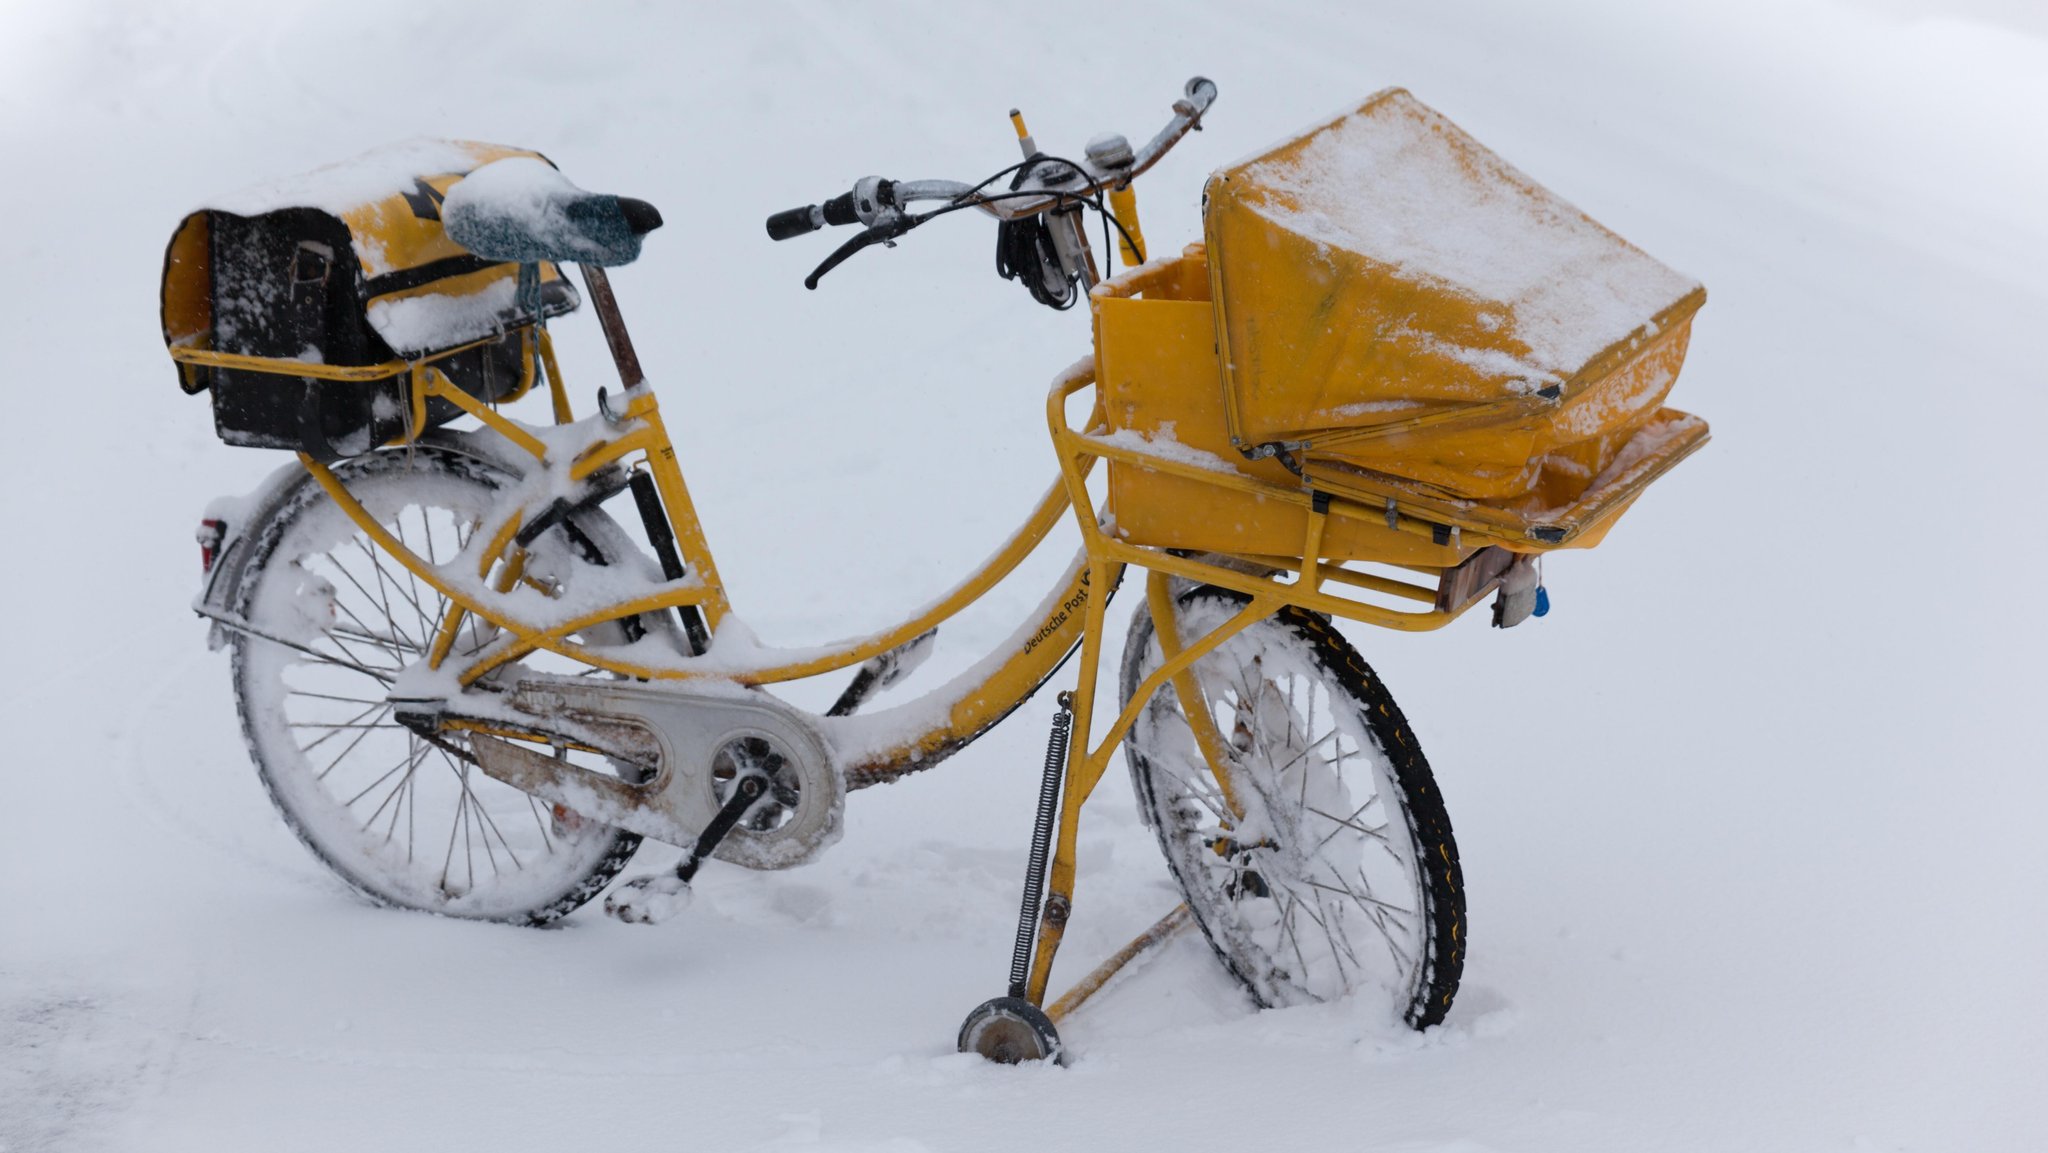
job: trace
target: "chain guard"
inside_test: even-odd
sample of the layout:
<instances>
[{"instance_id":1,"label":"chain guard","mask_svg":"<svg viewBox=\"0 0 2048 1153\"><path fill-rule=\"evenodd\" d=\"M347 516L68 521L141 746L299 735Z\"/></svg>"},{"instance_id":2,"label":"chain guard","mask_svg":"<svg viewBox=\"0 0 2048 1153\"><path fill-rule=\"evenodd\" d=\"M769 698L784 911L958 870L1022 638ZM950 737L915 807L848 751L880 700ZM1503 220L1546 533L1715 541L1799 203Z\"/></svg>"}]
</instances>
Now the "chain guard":
<instances>
[{"instance_id":1,"label":"chain guard","mask_svg":"<svg viewBox=\"0 0 2048 1153\"><path fill-rule=\"evenodd\" d=\"M735 771L766 772L774 788L720 843L713 856L752 869L782 869L808 862L839 838L846 790L824 743L805 715L764 694L741 691L710 692L638 684L549 677L521 679L510 699L513 707L551 731L633 733L637 754L652 753L655 771L639 784L551 756L528 745L474 732L470 742L485 774L589 818L674 845L691 846L718 813Z\"/></svg>"}]
</instances>

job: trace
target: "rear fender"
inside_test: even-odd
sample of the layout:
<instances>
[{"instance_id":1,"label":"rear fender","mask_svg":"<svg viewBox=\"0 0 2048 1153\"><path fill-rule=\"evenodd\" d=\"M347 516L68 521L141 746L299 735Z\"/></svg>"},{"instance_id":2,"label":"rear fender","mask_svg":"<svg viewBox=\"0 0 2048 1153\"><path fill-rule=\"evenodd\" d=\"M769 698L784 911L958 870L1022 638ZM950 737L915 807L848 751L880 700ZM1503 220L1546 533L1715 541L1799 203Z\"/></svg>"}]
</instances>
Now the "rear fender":
<instances>
[{"instance_id":1,"label":"rear fender","mask_svg":"<svg viewBox=\"0 0 2048 1153\"><path fill-rule=\"evenodd\" d=\"M196 613L212 622L208 637L208 648L218 650L228 639L220 618L232 616L233 603L255 548L256 534L251 530L268 522L285 502L294 498L301 488L318 484L304 466L295 459L279 467L247 494L216 497L205 506L200 530L202 547L212 538L212 558L203 575L200 590L191 605ZM490 438L441 430L420 439L411 449L401 447L382 451L438 451L472 458L509 473L519 472L519 461L511 451L497 451Z\"/></svg>"},{"instance_id":2,"label":"rear fender","mask_svg":"<svg viewBox=\"0 0 2048 1153\"><path fill-rule=\"evenodd\" d=\"M227 613L234 590L239 587L252 545L250 527L264 522L283 499L302 483L312 483L310 475L295 459L273 471L256 488L245 494L218 496L206 504L198 533L203 552L210 551L210 558L205 558L201 586L192 606L195 612L213 622L208 635L208 649L218 650L227 640L218 619Z\"/></svg>"}]
</instances>

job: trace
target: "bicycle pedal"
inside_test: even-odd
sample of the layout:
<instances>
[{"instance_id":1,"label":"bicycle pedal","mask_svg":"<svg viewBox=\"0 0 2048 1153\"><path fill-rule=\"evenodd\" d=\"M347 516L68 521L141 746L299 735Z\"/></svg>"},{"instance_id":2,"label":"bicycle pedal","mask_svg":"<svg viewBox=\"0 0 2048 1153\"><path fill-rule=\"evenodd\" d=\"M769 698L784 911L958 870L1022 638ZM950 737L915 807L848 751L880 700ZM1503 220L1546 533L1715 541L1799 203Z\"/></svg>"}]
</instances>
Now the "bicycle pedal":
<instances>
[{"instance_id":1,"label":"bicycle pedal","mask_svg":"<svg viewBox=\"0 0 2048 1153\"><path fill-rule=\"evenodd\" d=\"M655 924L666 920L689 905L692 895L690 883L671 873L664 873L637 878L620 886L607 896L604 907L606 914L628 924Z\"/></svg>"}]
</instances>

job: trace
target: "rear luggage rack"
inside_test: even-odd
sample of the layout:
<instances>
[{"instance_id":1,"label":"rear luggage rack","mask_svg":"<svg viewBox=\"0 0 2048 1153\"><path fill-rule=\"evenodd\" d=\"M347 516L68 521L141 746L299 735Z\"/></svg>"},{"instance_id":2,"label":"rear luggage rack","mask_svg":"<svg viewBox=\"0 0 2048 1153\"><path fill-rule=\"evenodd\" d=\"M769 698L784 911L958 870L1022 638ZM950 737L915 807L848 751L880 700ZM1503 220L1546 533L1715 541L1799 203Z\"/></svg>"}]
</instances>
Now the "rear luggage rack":
<instances>
[{"instance_id":1,"label":"rear luggage rack","mask_svg":"<svg viewBox=\"0 0 2048 1153\"><path fill-rule=\"evenodd\" d=\"M551 263L528 268L474 257L445 235L439 213L441 199L466 173L497 159L538 154L492 145L447 141L420 141L374 152L299 179L230 197L185 217L167 247L162 286L162 330L186 393L211 392L217 433L228 444L298 451L324 463L416 437L479 404L513 401L531 387L546 349L535 334L544 320L576 309L580 298Z\"/></svg>"}]
</instances>

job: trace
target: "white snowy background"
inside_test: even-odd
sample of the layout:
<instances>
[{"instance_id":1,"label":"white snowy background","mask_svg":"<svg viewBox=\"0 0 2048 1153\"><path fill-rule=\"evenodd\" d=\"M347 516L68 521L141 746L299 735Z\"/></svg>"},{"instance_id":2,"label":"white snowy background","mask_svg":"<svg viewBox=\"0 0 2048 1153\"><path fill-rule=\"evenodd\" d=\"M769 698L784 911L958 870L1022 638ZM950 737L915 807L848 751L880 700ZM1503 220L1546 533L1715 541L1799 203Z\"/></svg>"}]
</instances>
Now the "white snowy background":
<instances>
[{"instance_id":1,"label":"white snowy background","mask_svg":"<svg viewBox=\"0 0 2048 1153\"><path fill-rule=\"evenodd\" d=\"M0 1150L706 1149L1833 1150L2018 1150L2048 1148L2048 753L2044 753L2043 429L2048 427L2048 14L2031 0L1649 3L652 4L12 0L0 9L0 339L4 368L0 877ZM1503 634L1474 618L1420 638L1352 630L1416 724L1450 803L1470 892L1470 964L1450 1022L1424 1036L1386 1034L1343 1005L1254 1014L1194 937L1184 938L1070 1020L1071 1068L999 1068L951 1052L960 1017L1002 984L1048 700L932 775L853 797L844 842L804 871L707 870L695 908L653 930L581 913L561 932L466 924L368 907L322 871L270 811L238 740L226 668L187 609L198 569L191 528L209 496L252 487L278 457L217 444L205 402L181 395L155 329L160 252L180 214L207 196L423 133L537 146L582 185L651 199L668 217L641 264L614 275L741 612L769 643L802 644L881 626L942 588L995 545L1053 473L1040 418L1046 380L1086 349L1084 318L1045 312L993 275L988 224L961 216L801 289L827 238L770 245L761 218L870 174L977 178L1014 158L1005 110L1021 104L1042 144L1069 149L1106 128L1144 138L1193 72L1220 83L1211 121L1140 185L1147 235L1161 250L1196 237L1202 175L1381 87L1400 83L1604 223L1710 288L1676 401L1714 422L1715 443L1655 489L1599 551L1551 561L1552 616ZM1081 973L1175 901L1119 767L1089 812L1075 922L1055 984ZM1039 597L1041 563L944 636L934 672L970 661ZM581 396L609 371L588 316L559 325Z\"/></svg>"}]
</instances>

